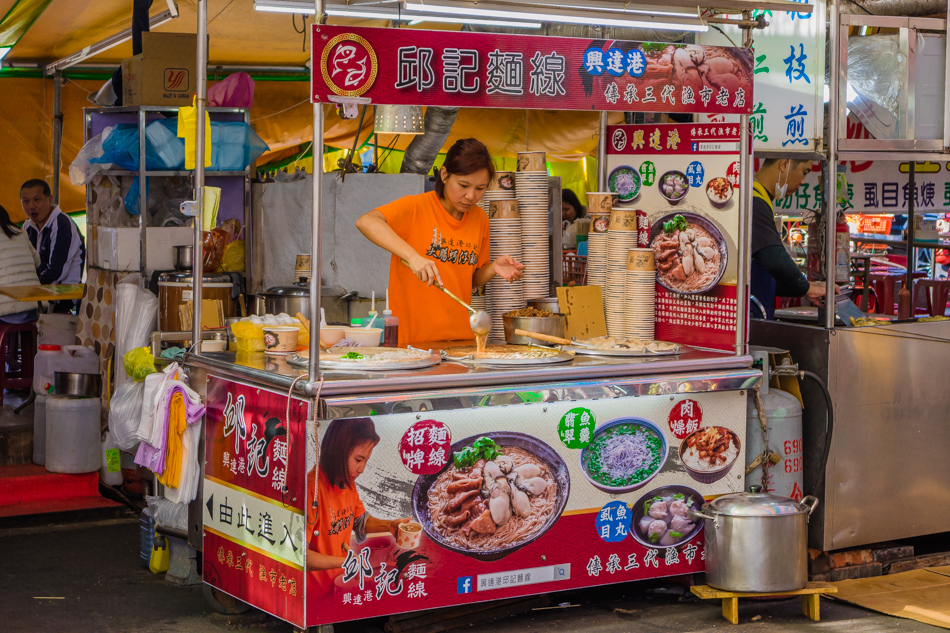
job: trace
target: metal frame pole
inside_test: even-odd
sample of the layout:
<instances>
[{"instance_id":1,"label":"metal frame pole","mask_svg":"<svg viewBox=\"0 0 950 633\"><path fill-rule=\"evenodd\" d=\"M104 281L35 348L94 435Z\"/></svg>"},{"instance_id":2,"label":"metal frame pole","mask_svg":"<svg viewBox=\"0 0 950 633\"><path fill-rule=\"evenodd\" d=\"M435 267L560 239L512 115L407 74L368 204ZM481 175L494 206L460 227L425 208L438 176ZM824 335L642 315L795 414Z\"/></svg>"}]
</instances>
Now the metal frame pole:
<instances>
[{"instance_id":1,"label":"metal frame pole","mask_svg":"<svg viewBox=\"0 0 950 633\"><path fill-rule=\"evenodd\" d=\"M196 132L196 161L194 179L197 213L194 220L193 301L193 315L192 332L193 350L200 355L201 351L201 332L203 281L203 238L202 234L204 206L205 170L205 124L207 92L208 39L207 32L208 15L207 0L197 0L197 9L196 108L197 123ZM141 196L145 196L146 186L144 181L141 185Z\"/></svg>"},{"instance_id":2,"label":"metal frame pole","mask_svg":"<svg viewBox=\"0 0 950 633\"><path fill-rule=\"evenodd\" d=\"M62 76L61 71L57 70L53 76L54 87L53 96L53 136L52 159L52 192L54 204L58 205L60 202L60 168L62 148L63 130L62 91Z\"/></svg>"},{"instance_id":3,"label":"metal frame pole","mask_svg":"<svg viewBox=\"0 0 950 633\"><path fill-rule=\"evenodd\" d=\"M605 110L600 112L597 152L598 159L597 192L603 192L607 191L607 171L606 159L607 149L606 140L608 120L608 114Z\"/></svg>"},{"instance_id":4,"label":"metal frame pole","mask_svg":"<svg viewBox=\"0 0 950 633\"><path fill-rule=\"evenodd\" d=\"M319 360L320 352L319 339L320 331L321 279L321 229L323 168L322 155L324 135L324 112L322 103L313 103L312 154L313 158L312 181L311 255L310 298L310 317L311 321L308 372L309 381L313 383L320 379ZM315 0L314 27L322 23L325 10L325 0Z\"/></svg>"},{"instance_id":5,"label":"metal frame pole","mask_svg":"<svg viewBox=\"0 0 950 633\"><path fill-rule=\"evenodd\" d=\"M840 38L839 11L838 0L828 0L829 46L829 67L830 71L829 90L830 95L828 113L828 150L825 173L826 173L823 209L825 222L826 293L825 328L831 330L835 325L834 298L835 294L836 234L837 165L838 159L839 122L841 105L840 92L841 87L839 42Z\"/></svg>"},{"instance_id":6,"label":"metal frame pole","mask_svg":"<svg viewBox=\"0 0 950 633\"><path fill-rule=\"evenodd\" d=\"M749 306L749 290L748 286L751 263L750 248L751 225L752 221L753 157L751 152L750 115L740 115L740 170L738 239L739 249L746 256L740 257L737 269L736 302L736 324L735 355L745 355L748 344L747 324L750 317ZM743 47L752 46L752 28L743 26Z\"/></svg>"}]
</instances>

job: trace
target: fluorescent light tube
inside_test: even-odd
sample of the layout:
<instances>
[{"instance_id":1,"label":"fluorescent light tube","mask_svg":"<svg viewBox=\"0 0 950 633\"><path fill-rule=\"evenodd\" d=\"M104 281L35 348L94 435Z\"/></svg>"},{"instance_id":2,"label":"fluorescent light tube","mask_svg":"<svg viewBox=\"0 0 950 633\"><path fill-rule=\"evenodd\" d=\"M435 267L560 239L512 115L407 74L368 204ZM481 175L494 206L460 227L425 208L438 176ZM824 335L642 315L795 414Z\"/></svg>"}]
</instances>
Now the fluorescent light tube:
<instances>
[{"instance_id":1,"label":"fluorescent light tube","mask_svg":"<svg viewBox=\"0 0 950 633\"><path fill-rule=\"evenodd\" d=\"M364 9L356 5L345 7L328 5L325 10L327 15L334 17L343 17L392 20L397 20L415 23L420 22L428 22L462 24L473 24L491 26L499 26L532 29L539 29L542 24L537 21L531 22L496 19L482 19L462 17L455 17L448 15L423 15L415 13L408 15L404 14L400 15L396 9ZM258 11L269 12L314 15L315 10L313 3L301 2L296 2L292 0L255 0L254 8Z\"/></svg>"},{"instance_id":2,"label":"fluorescent light tube","mask_svg":"<svg viewBox=\"0 0 950 633\"><path fill-rule=\"evenodd\" d=\"M682 31L706 32L709 28L697 18L693 21L683 22L625 18L619 13L610 14L598 11L593 14L581 15L573 12L553 13L542 9L535 11L523 6L518 10L470 7L456 4L450 5L428 3L422 4L407 1L404 6L407 11L413 11L460 16L486 17L496 17L505 19L536 20L559 23L622 27L647 28Z\"/></svg>"}]
</instances>

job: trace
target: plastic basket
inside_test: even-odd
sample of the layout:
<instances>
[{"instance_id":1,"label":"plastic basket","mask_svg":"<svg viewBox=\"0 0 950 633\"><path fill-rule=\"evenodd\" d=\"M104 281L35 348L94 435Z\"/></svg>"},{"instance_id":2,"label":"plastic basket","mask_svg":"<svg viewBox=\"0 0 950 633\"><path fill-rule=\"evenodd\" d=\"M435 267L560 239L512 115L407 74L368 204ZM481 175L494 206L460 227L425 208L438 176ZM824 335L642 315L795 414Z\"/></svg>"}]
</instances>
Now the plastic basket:
<instances>
[{"instance_id":1,"label":"plastic basket","mask_svg":"<svg viewBox=\"0 0 950 633\"><path fill-rule=\"evenodd\" d=\"M859 215L857 219L858 233L879 234L889 234L893 220L892 216L886 215Z\"/></svg>"},{"instance_id":2,"label":"plastic basket","mask_svg":"<svg viewBox=\"0 0 950 633\"><path fill-rule=\"evenodd\" d=\"M563 260L563 282L565 285L573 283L575 285L583 285L586 283L587 265L587 257L569 253L564 255Z\"/></svg>"}]
</instances>

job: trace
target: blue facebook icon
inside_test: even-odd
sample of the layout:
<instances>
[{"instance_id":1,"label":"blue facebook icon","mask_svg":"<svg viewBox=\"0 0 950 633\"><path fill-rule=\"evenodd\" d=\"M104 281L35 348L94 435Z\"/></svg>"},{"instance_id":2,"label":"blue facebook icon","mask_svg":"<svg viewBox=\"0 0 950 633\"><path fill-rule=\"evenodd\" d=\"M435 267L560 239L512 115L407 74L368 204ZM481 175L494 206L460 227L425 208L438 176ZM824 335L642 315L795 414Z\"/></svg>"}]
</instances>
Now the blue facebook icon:
<instances>
[{"instance_id":1,"label":"blue facebook icon","mask_svg":"<svg viewBox=\"0 0 950 633\"><path fill-rule=\"evenodd\" d=\"M459 577L458 579L457 594L464 594L471 593L474 589L474 585L473 576L467 577Z\"/></svg>"}]
</instances>

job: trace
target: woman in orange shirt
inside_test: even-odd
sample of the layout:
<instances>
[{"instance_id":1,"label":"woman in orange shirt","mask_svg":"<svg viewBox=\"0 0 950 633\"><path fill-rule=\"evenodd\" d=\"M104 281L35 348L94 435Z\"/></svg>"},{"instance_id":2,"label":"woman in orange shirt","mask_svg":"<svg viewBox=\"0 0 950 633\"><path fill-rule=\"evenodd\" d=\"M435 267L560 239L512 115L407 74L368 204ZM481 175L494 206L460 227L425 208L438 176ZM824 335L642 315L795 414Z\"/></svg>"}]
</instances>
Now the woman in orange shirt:
<instances>
[{"instance_id":1,"label":"woman in orange shirt","mask_svg":"<svg viewBox=\"0 0 950 633\"><path fill-rule=\"evenodd\" d=\"M358 219L356 226L370 241L392 253L389 284L391 310L400 319L399 347L426 342L472 339L467 312L431 284L437 282L468 303L473 288L483 286L497 274L509 281L516 281L523 276L524 265L510 256L504 255L491 262L489 248L489 221L486 213L477 205L494 175L492 160L485 145L473 138L458 140L449 150L436 178L435 191L404 197L366 213ZM400 260L407 262L409 267L401 265Z\"/></svg>"},{"instance_id":2,"label":"woman in orange shirt","mask_svg":"<svg viewBox=\"0 0 950 633\"><path fill-rule=\"evenodd\" d=\"M307 568L320 593L331 592L334 579L343 573L343 565L346 560L352 534L355 530L358 541L363 541L369 533L388 532L396 537L399 523L407 522L409 518L385 520L372 517L363 506L356 488L356 479L362 474L373 451L380 439L370 418L334 419L329 425L320 447L319 465L308 475L308 499L310 503L307 514Z\"/></svg>"}]
</instances>

